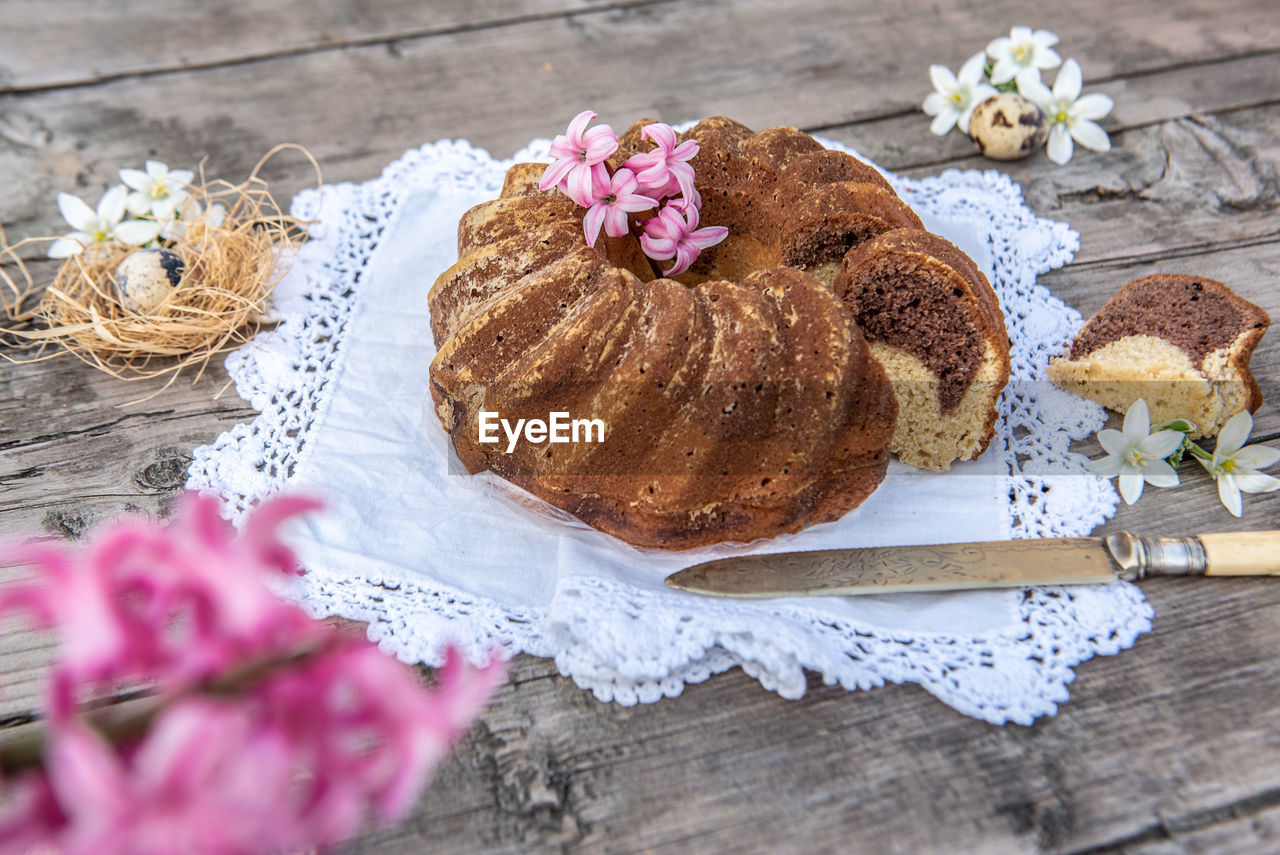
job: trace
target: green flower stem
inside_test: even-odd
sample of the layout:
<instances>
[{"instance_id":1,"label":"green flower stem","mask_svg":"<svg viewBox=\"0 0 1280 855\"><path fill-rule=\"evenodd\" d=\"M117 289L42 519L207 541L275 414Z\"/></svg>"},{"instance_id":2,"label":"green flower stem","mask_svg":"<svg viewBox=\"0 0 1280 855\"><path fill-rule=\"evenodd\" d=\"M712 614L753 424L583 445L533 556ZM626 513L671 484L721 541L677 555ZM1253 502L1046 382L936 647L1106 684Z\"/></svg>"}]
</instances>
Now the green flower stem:
<instances>
[{"instance_id":1,"label":"green flower stem","mask_svg":"<svg viewBox=\"0 0 1280 855\"><path fill-rule=\"evenodd\" d=\"M1186 443L1188 449L1192 454L1194 456L1202 460L1208 461L1212 461L1212 454L1206 451L1198 445L1188 440Z\"/></svg>"}]
</instances>

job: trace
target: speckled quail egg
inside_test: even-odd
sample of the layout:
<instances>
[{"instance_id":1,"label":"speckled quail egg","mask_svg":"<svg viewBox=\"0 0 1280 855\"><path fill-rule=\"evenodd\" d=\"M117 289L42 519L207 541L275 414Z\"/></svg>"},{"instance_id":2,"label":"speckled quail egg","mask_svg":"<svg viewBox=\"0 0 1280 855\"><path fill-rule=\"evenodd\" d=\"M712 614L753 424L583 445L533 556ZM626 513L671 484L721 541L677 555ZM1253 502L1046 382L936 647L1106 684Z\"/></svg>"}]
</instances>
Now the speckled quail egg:
<instances>
[{"instance_id":1,"label":"speckled quail egg","mask_svg":"<svg viewBox=\"0 0 1280 855\"><path fill-rule=\"evenodd\" d=\"M154 310L180 281L185 265L181 257L176 253L166 249L142 249L132 253L120 262L115 273L117 298L125 309L136 314L146 314Z\"/></svg>"},{"instance_id":2,"label":"speckled quail egg","mask_svg":"<svg viewBox=\"0 0 1280 855\"><path fill-rule=\"evenodd\" d=\"M1003 92L987 98L975 107L969 120L969 134L981 154L991 159L1005 161L1026 157L1045 144L1049 130L1046 116L1038 105L1021 95L1010 92Z\"/></svg>"}]
</instances>

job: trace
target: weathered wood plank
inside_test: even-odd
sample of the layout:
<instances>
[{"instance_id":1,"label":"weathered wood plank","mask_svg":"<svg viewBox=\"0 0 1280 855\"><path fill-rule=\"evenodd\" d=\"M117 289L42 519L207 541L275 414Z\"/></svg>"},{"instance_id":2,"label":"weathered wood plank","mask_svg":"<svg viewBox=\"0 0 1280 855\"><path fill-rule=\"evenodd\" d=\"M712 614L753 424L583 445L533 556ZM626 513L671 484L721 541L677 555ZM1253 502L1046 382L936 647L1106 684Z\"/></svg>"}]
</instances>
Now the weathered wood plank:
<instances>
[{"instance_id":1,"label":"weathered wood plank","mask_svg":"<svg viewBox=\"0 0 1280 855\"><path fill-rule=\"evenodd\" d=\"M1263 842L1222 825L1268 812L1280 780L1280 743L1273 735L1280 720L1280 674L1266 648L1280 625L1280 589L1262 582L1157 580L1146 587L1157 613L1155 629L1130 652L1085 663L1060 714L1030 727L992 728L946 709L915 687L890 687L853 695L812 683L806 701L794 704L766 694L739 672L721 676L658 705L624 709L600 706L563 679L536 680L505 689L478 728L449 762L406 828L370 836L350 851L389 853L448 851L452 841L466 840L486 852L511 852L557 846L576 852L785 851L1013 853L1109 852L1111 844L1137 845L1170 838L1229 839L1239 852L1269 853ZM1226 697L1249 699L1224 709Z\"/></svg>"},{"instance_id":2,"label":"weathered wood plank","mask_svg":"<svg viewBox=\"0 0 1280 855\"><path fill-rule=\"evenodd\" d=\"M643 5L672 0L450 0L428 3L399 0L390 2L262 3L251 0L225 0L216 4L199 0L128 0L108 4L88 3L78 0L14 0L6 5L6 25L0 32L0 92L84 85L127 75L149 74L314 51L393 42L601 9ZM51 33L56 33L56 44L50 44Z\"/></svg>"},{"instance_id":3,"label":"weathered wood plank","mask_svg":"<svg viewBox=\"0 0 1280 855\"><path fill-rule=\"evenodd\" d=\"M120 382L64 356L52 364L0 367L0 534L0 538L26 535L80 536L92 523L126 512L164 513L173 494L182 487L191 448L210 442L219 432L256 415L230 390L215 402L214 397L227 381L220 360L195 387L181 381L151 402L120 409L122 405L161 385Z\"/></svg>"},{"instance_id":4,"label":"weathered wood plank","mask_svg":"<svg viewBox=\"0 0 1280 855\"><path fill-rule=\"evenodd\" d=\"M1132 77L1096 78L1086 70L1084 91L1110 95L1116 106L1103 123L1113 133L1143 129L1169 120L1204 113L1219 113L1274 104L1280 85L1280 63L1275 51L1212 63L1181 65ZM850 144L885 167L898 170L922 169L935 171L947 167L977 163L1015 173L1048 160L1042 153L1026 160L1000 164L977 156L973 144L956 130L941 138L928 132L929 121L914 103L902 114L847 123L822 132ZM1078 158L1097 166L1109 159L1104 155L1093 155L1078 149ZM1055 71L1047 71L1044 79L1051 82Z\"/></svg>"},{"instance_id":5,"label":"weathered wood plank","mask_svg":"<svg viewBox=\"0 0 1280 855\"><path fill-rule=\"evenodd\" d=\"M1057 166L1042 156L1012 164L997 164L971 154L942 164L904 169L906 176L921 177L938 174L943 168L992 169L1006 173L1020 185L1029 206L1039 215L1067 222L1081 234L1081 245L1074 264L1114 261L1161 252L1201 252L1215 245L1275 239L1280 233L1274 214L1280 204L1275 163L1280 159L1280 106L1269 106L1214 115L1197 115L1114 134L1112 151L1103 155L1081 150L1066 166Z\"/></svg>"},{"instance_id":6,"label":"weathered wood plank","mask_svg":"<svg viewBox=\"0 0 1280 855\"><path fill-rule=\"evenodd\" d=\"M61 230L50 201L59 189L94 194L116 179L116 170L148 156L183 164L207 155L212 174L238 179L271 144L288 139L309 145L333 180L368 177L401 152L427 140L460 135L497 153L509 153L535 136L551 134L578 105L591 104L621 125L635 116L656 114L673 120L722 112L762 128L772 124L831 127L859 119L910 112L918 133L928 134L922 117L913 113L927 88L925 72L928 61L950 60L961 44L978 49L1015 14L996 4L978 14L947 11L945 28L919 27L939 14L905 5L862 15L829 0L789 4L786 43L774 38L776 7L765 0L743 0L730 15L718 4L663 4L637 9L611 10L405 41L392 52L378 45L306 54L0 99L8 145L0 150L0 179L14 190L0 201L0 216L15 237ZM1261 0L1244 0L1238 14L1258 25L1249 30L1224 13L1196 39L1181 31L1177 4L1146 0L1103 12L1093 4L1055 11L1051 23L1084 59L1087 76L1101 80L1116 67L1113 57L1139 56L1174 68L1136 78L1129 84L1143 120L1227 109L1273 97L1272 77L1253 71L1235 76L1226 62L1215 74L1180 67L1189 57L1212 56L1210 44L1229 51L1280 50L1280 25L1266 26L1280 11ZM286 197L310 180L304 163L283 159L268 171ZM651 63L655 46L679 50L691 33L699 33L697 49L682 52L680 63ZM1164 31L1180 34L1165 46L1133 53L1133 47ZM1174 75L1173 95L1145 98L1162 74ZM770 74L761 79L761 56L770 56ZM939 44L918 41L933 32Z\"/></svg>"},{"instance_id":7,"label":"weathered wood plank","mask_svg":"<svg viewBox=\"0 0 1280 855\"><path fill-rule=\"evenodd\" d=\"M519 657L511 681L402 829L367 836L351 852L493 851L780 851L1036 853L1274 853L1280 790L1280 673L1272 656L1280 628L1280 589L1262 580L1153 581L1146 588L1157 622L1132 652L1084 664L1058 717L1033 726L996 729L956 714L913 686L851 694L813 684L805 702L783 702L740 673L719 676L659 705L629 709L599 704L540 660ZM426 37L410 28L462 6L407 10L398 44L351 44L391 39L375 11L328 4L303 24L207 38L201 55L104 36L118 60L66 38L64 56L24 61L23 74L73 74L150 76L0 100L0 178L12 192L0 205L0 219L23 230L56 227L51 200L59 188L95 194L119 167L155 155L174 164L208 154L214 174L236 178L273 142L296 137L317 151L331 180L367 178L399 151L435 137L464 135L505 154L589 102L616 123L655 112L670 120L721 111L758 125L789 123L825 128L894 168L993 167L969 155L961 138L932 139L918 110L928 62L957 63L1018 17L1010 0L975 9L917 2L871 10L814 1L783 17L765 3L666 3ZM1008 166L1037 212L1070 222L1083 234L1078 263L1044 278L1054 292L1089 315L1123 282L1154 270L1187 270L1222 279L1275 314L1280 257L1275 228L1280 7L1260 1L1227 5L1153 1L1122 5L1068 3L1036 13L1085 64L1086 78L1117 98L1112 155L1081 154L1064 170L1034 161ZM232 395L210 402L221 380L171 392L138 410L161 415L112 424L137 388L67 362L0 369L0 531L39 529L69 535L132 504L158 514L168 502L180 456L251 413ZM1152 491L1106 526L1166 534L1280 526L1280 494L1249 497L1239 522L1221 510L1207 477L1187 465L1182 490ZM0 717L29 710L47 641L0 627ZM1280 434L1280 347L1272 331L1254 361L1269 402L1258 418L1264 436ZM305 168L282 163L271 175L285 197L306 182ZM632 73L639 56L678 57L689 84L651 61ZM550 0L491 1L483 10L550 8ZM263 15L297 22L297 6L282 2ZM196 15L239 14L231 1L191 10ZM84 33L111 31L83 7ZM226 67L162 73L185 62ZM276 49L291 56L244 62Z\"/></svg>"}]
</instances>

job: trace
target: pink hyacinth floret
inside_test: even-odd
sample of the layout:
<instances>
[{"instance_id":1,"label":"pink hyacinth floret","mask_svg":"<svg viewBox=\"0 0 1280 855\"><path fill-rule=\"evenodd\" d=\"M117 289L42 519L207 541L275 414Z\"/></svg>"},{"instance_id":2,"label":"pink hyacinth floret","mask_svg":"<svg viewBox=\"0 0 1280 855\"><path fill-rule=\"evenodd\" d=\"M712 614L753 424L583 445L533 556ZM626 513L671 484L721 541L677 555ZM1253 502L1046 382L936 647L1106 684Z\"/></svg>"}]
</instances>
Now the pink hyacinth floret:
<instances>
[{"instance_id":1,"label":"pink hyacinth floret","mask_svg":"<svg viewBox=\"0 0 1280 855\"><path fill-rule=\"evenodd\" d=\"M588 130L587 125L598 115L589 109L577 115L570 123L565 134L556 136L550 148L550 153L555 159L544 171L539 187L543 192L559 186L575 203L588 208L595 203L609 185L609 176L605 160L618 149L618 138L609 125L600 125Z\"/></svg>"},{"instance_id":2,"label":"pink hyacinth floret","mask_svg":"<svg viewBox=\"0 0 1280 855\"><path fill-rule=\"evenodd\" d=\"M219 516L216 500L189 495L174 522L165 528L140 521L123 522L105 531L78 555L57 544L20 545L7 550L12 559L42 567L45 579L0 593L0 611L25 611L36 626L59 631L59 661L51 676L51 713L64 714L76 701L75 692L131 681L156 680L175 691L218 672L249 654L260 655L289 650L324 633L323 627L274 594L264 582L271 577L286 579L297 572L294 556L275 536L278 526L289 518L320 507L318 502L289 496L264 503L250 518L241 537Z\"/></svg>"},{"instance_id":3,"label":"pink hyacinth floret","mask_svg":"<svg viewBox=\"0 0 1280 855\"><path fill-rule=\"evenodd\" d=\"M655 123L643 127L640 137L651 140L658 146L653 151L635 154L623 164L634 172L641 192L660 197L668 197L680 194L687 198L693 197L695 172L692 166L687 162L699 152L699 143L691 139L677 145L677 135L674 129L664 123Z\"/></svg>"},{"instance_id":4,"label":"pink hyacinth floret","mask_svg":"<svg viewBox=\"0 0 1280 855\"><path fill-rule=\"evenodd\" d=\"M644 234L639 239L645 254L657 260L675 259L675 264L663 272L664 277L686 272L703 250L719 243L728 236L728 228L721 226L699 228L699 211L697 206L686 203L678 209L670 201L662 207L657 217L646 221Z\"/></svg>"},{"instance_id":5,"label":"pink hyacinth floret","mask_svg":"<svg viewBox=\"0 0 1280 855\"><path fill-rule=\"evenodd\" d=\"M294 557L275 535L280 522L317 504L303 499L279 499L258 508L237 538L209 499L189 498L171 526L124 522L104 531L83 551L60 545L24 546L0 551L35 565L43 579L0 593L0 615L16 610L57 631L63 643L52 673L44 767L7 777L6 814L0 817L0 852L55 851L65 855L118 852L158 855L260 855L332 846L356 833L370 819L388 821L405 815L429 775L504 678L500 660L477 671L450 649L431 689L424 689L414 672L367 641L338 633L275 596L264 582L295 573ZM85 723L75 699L124 681L152 681L162 704L141 738L113 745ZM275 664L234 692L210 693L208 681L267 661Z\"/></svg>"},{"instance_id":6,"label":"pink hyacinth floret","mask_svg":"<svg viewBox=\"0 0 1280 855\"><path fill-rule=\"evenodd\" d=\"M658 208L658 201L650 196L637 194L637 180L630 169L621 168L609 179L606 190L588 210L583 219L584 232L588 245L594 247L602 225L606 233L613 237L621 237L629 232L628 214Z\"/></svg>"}]
</instances>

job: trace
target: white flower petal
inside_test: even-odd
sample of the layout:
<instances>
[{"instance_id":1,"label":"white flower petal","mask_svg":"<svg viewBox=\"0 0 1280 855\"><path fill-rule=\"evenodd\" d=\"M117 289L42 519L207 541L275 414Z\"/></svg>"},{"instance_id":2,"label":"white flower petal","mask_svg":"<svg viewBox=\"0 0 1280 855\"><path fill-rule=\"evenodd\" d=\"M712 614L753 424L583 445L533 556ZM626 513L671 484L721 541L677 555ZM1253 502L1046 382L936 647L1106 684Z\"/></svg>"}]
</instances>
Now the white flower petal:
<instances>
[{"instance_id":1,"label":"white flower petal","mask_svg":"<svg viewBox=\"0 0 1280 855\"><path fill-rule=\"evenodd\" d=\"M72 235L68 235L60 238L52 242L47 252L48 257L52 259L60 259L69 257L78 254L83 251L83 244Z\"/></svg>"},{"instance_id":2,"label":"white flower petal","mask_svg":"<svg viewBox=\"0 0 1280 855\"><path fill-rule=\"evenodd\" d=\"M980 99L971 99L968 103L968 105L959 115L956 123L961 132L968 134L970 121L972 114L980 102Z\"/></svg>"},{"instance_id":3,"label":"white flower petal","mask_svg":"<svg viewBox=\"0 0 1280 855\"><path fill-rule=\"evenodd\" d=\"M1089 471L1103 477L1110 478L1119 475L1123 468L1123 459L1119 455L1109 454L1107 456L1086 462L1086 467Z\"/></svg>"},{"instance_id":4,"label":"white flower petal","mask_svg":"<svg viewBox=\"0 0 1280 855\"><path fill-rule=\"evenodd\" d=\"M145 170L147 174L153 178L163 178L168 172L167 165L162 162L151 160L145 161Z\"/></svg>"},{"instance_id":5,"label":"white flower petal","mask_svg":"<svg viewBox=\"0 0 1280 855\"><path fill-rule=\"evenodd\" d=\"M1041 69L1048 69L1056 67L1061 64L1062 60L1057 52L1048 47L1043 47L1036 50L1034 62L1034 66Z\"/></svg>"},{"instance_id":6,"label":"white flower petal","mask_svg":"<svg viewBox=\"0 0 1280 855\"><path fill-rule=\"evenodd\" d=\"M1070 135L1082 145L1091 150L1101 152L1109 151L1111 147L1109 138L1105 131L1096 123L1088 120L1078 120L1070 126Z\"/></svg>"},{"instance_id":7,"label":"white flower petal","mask_svg":"<svg viewBox=\"0 0 1280 855\"><path fill-rule=\"evenodd\" d=\"M969 58L960 68L957 77L959 83L971 87L979 83L982 78L986 60L985 53L980 52Z\"/></svg>"},{"instance_id":8,"label":"white flower petal","mask_svg":"<svg viewBox=\"0 0 1280 855\"><path fill-rule=\"evenodd\" d=\"M1073 145L1071 136L1064 126L1054 125L1050 133L1047 149L1049 159L1060 165L1065 164L1070 161L1073 153Z\"/></svg>"},{"instance_id":9,"label":"white flower petal","mask_svg":"<svg viewBox=\"0 0 1280 855\"><path fill-rule=\"evenodd\" d=\"M173 215L179 204L183 201L183 197L170 196L169 198L157 200L152 200L148 210L142 213L148 213L156 219L164 219Z\"/></svg>"},{"instance_id":10,"label":"white flower petal","mask_svg":"<svg viewBox=\"0 0 1280 855\"><path fill-rule=\"evenodd\" d=\"M950 109L939 114L931 124L930 130L933 134L941 136L949 132L954 126L959 116L957 111Z\"/></svg>"},{"instance_id":11,"label":"white flower petal","mask_svg":"<svg viewBox=\"0 0 1280 855\"><path fill-rule=\"evenodd\" d=\"M1161 488L1168 488L1178 486L1179 478L1172 465L1162 459L1148 461L1143 473L1146 482Z\"/></svg>"},{"instance_id":12,"label":"white flower petal","mask_svg":"<svg viewBox=\"0 0 1280 855\"><path fill-rule=\"evenodd\" d=\"M1234 476L1234 483L1240 491L1254 493L1273 492L1280 488L1280 479L1261 473L1253 472Z\"/></svg>"},{"instance_id":13,"label":"white flower petal","mask_svg":"<svg viewBox=\"0 0 1280 855\"><path fill-rule=\"evenodd\" d=\"M1091 93L1076 100L1072 109L1073 116L1080 119L1096 120L1104 117L1110 113L1114 105L1113 100L1108 96L1098 93Z\"/></svg>"},{"instance_id":14,"label":"white flower petal","mask_svg":"<svg viewBox=\"0 0 1280 855\"><path fill-rule=\"evenodd\" d=\"M195 173L191 170L171 170L167 173L169 178L174 184L181 185L189 185L192 181Z\"/></svg>"},{"instance_id":15,"label":"white flower petal","mask_svg":"<svg viewBox=\"0 0 1280 855\"><path fill-rule=\"evenodd\" d=\"M1222 503L1230 513L1238 518L1242 516L1242 500L1241 493L1234 481L1229 475L1222 475L1218 480L1219 497Z\"/></svg>"},{"instance_id":16,"label":"white flower petal","mask_svg":"<svg viewBox=\"0 0 1280 855\"><path fill-rule=\"evenodd\" d=\"M1051 48L1059 42L1059 37L1051 31L1041 29L1034 32L1031 37L1031 41L1035 44L1037 48L1046 49Z\"/></svg>"},{"instance_id":17,"label":"white flower petal","mask_svg":"<svg viewBox=\"0 0 1280 855\"><path fill-rule=\"evenodd\" d=\"M1119 476L1118 481L1119 491L1126 504L1132 505L1140 498L1145 482L1143 476L1135 470L1126 468Z\"/></svg>"},{"instance_id":18,"label":"white flower petal","mask_svg":"<svg viewBox=\"0 0 1280 855\"><path fill-rule=\"evenodd\" d=\"M147 173L140 170L128 168L119 170L120 180L126 185L134 190L143 191L151 185L151 179Z\"/></svg>"},{"instance_id":19,"label":"white flower petal","mask_svg":"<svg viewBox=\"0 0 1280 855\"><path fill-rule=\"evenodd\" d=\"M1258 470L1265 469L1280 461L1280 450L1268 446L1254 445L1240 449L1233 457L1237 464L1242 464L1251 469Z\"/></svg>"},{"instance_id":20,"label":"white flower petal","mask_svg":"<svg viewBox=\"0 0 1280 855\"><path fill-rule=\"evenodd\" d=\"M1034 68L1027 68L1017 73L1016 82L1019 93L1031 100L1047 112L1047 105L1053 98L1051 90L1043 84L1038 70Z\"/></svg>"},{"instance_id":21,"label":"white flower petal","mask_svg":"<svg viewBox=\"0 0 1280 855\"><path fill-rule=\"evenodd\" d=\"M88 231L96 226L98 218L97 213L82 200L75 196L67 193L59 193L57 200L58 207L65 221L75 229L81 231Z\"/></svg>"},{"instance_id":22,"label":"white flower petal","mask_svg":"<svg viewBox=\"0 0 1280 855\"><path fill-rule=\"evenodd\" d=\"M135 192L130 194L126 202L127 211L136 216L144 215L150 212L152 204L152 199L144 192Z\"/></svg>"},{"instance_id":23,"label":"white flower petal","mask_svg":"<svg viewBox=\"0 0 1280 855\"><path fill-rule=\"evenodd\" d=\"M935 89L947 96L957 88L958 82L954 74L946 66L935 64L930 66L929 71L930 79Z\"/></svg>"},{"instance_id":24,"label":"white flower petal","mask_svg":"<svg viewBox=\"0 0 1280 855\"><path fill-rule=\"evenodd\" d=\"M985 83L979 83L974 86L971 91L971 103L975 106L990 97L999 93L997 89L989 84Z\"/></svg>"},{"instance_id":25,"label":"white flower petal","mask_svg":"<svg viewBox=\"0 0 1280 855\"><path fill-rule=\"evenodd\" d=\"M1022 26L1015 26L1011 28L1010 37L1011 45L1015 46L1025 44L1033 40L1033 33L1031 28Z\"/></svg>"},{"instance_id":26,"label":"white flower petal","mask_svg":"<svg viewBox=\"0 0 1280 855\"><path fill-rule=\"evenodd\" d=\"M1125 434L1120 431L1113 429L1105 429L1098 432L1097 437L1100 444L1109 454L1121 456L1128 451L1130 443Z\"/></svg>"},{"instance_id":27,"label":"white flower petal","mask_svg":"<svg viewBox=\"0 0 1280 855\"><path fill-rule=\"evenodd\" d=\"M1080 94L1082 86L1082 73L1079 65L1075 59L1067 59L1058 73L1052 90L1055 98L1064 99L1070 102L1075 100Z\"/></svg>"},{"instance_id":28,"label":"white flower petal","mask_svg":"<svg viewBox=\"0 0 1280 855\"><path fill-rule=\"evenodd\" d=\"M995 61L990 77L992 84L1000 84L1013 80L1023 67L1019 64L1010 56L1002 56Z\"/></svg>"},{"instance_id":29,"label":"white flower petal","mask_svg":"<svg viewBox=\"0 0 1280 855\"><path fill-rule=\"evenodd\" d=\"M160 230L160 224L152 220L132 220L118 224L114 234L118 240L128 245L142 245L156 238Z\"/></svg>"},{"instance_id":30,"label":"white flower petal","mask_svg":"<svg viewBox=\"0 0 1280 855\"><path fill-rule=\"evenodd\" d=\"M104 225L108 224L113 225L119 222L124 216L126 209L126 201L129 193L128 188L123 185L115 185L106 192L98 203L97 211L98 217L102 220Z\"/></svg>"},{"instance_id":31,"label":"white flower petal","mask_svg":"<svg viewBox=\"0 0 1280 855\"><path fill-rule=\"evenodd\" d=\"M1147 438L1150 431L1149 409L1145 399L1139 398L1130 406L1126 412L1123 425L1123 432L1127 440L1131 443L1138 443Z\"/></svg>"},{"instance_id":32,"label":"white flower petal","mask_svg":"<svg viewBox=\"0 0 1280 855\"><path fill-rule=\"evenodd\" d=\"M1163 430L1151 435L1140 442L1139 447L1143 454L1153 458L1163 459L1174 453L1182 444L1185 436L1181 431Z\"/></svg>"},{"instance_id":33,"label":"white flower petal","mask_svg":"<svg viewBox=\"0 0 1280 855\"><path fill-rule=\"evenodd\" d=\"M1242 411L1229 419L1218 435L1216 448L1213 457L1215 462L1223 461L1231 457L1244 446L1253 427L1252 415L1247 411Z\"/></svg>"},{"instance_id":34,"label":"white flower petal","mask_svg":"<svg viewBox=\"0 0 1280 855\"><path fill-rule=\"evenodd\" d=\"M990 42L985 50L991 59L996 60L1009 55L1011 51L1011 40L1007 37L998 37Z\"/></svg>"},{"instance_id":35,"label":"white flower petal","mask_svg":"<svg viewBox=\"0 0 1280 855\"><path fill-rule=\"evenodd\" d=\"M935 91L930 93L926 96L922 105L923 111L930 116L936 116L941 114L945 110L951 109L951 103L948 97L940 92Z\"/></svg>"}]
</instances>

